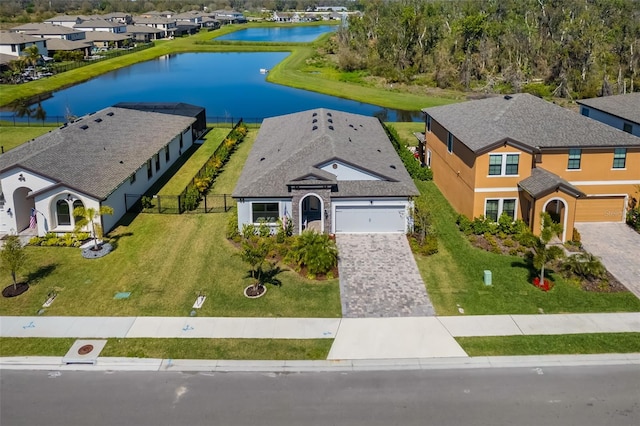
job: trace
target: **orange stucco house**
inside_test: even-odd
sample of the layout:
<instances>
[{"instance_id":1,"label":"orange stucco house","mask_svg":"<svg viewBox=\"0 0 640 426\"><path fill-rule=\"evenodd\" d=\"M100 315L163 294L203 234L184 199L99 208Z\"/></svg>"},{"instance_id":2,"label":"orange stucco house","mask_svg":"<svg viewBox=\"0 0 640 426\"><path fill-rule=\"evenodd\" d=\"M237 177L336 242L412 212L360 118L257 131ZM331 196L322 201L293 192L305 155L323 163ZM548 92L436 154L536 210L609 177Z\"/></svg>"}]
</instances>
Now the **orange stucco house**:
<instances>
[{"instance_id":1,"label":"orange stucco house","mask_svg":"<svg viewBox=\"0 0 640 426\"><path fill-rule=\"evenodd\" d=\"M636 197L640 183L640 138L528 94L515 94L425 109L425 134L421 138L423 160L433 171L435 183L457 212L472 218L482 215L496 220L503 213L526 222L535 234L540 231L540 212L547 211L563 225L562 241L571 239L575 222L624 222L630 197Z\"/></svg>"}]
</instances>

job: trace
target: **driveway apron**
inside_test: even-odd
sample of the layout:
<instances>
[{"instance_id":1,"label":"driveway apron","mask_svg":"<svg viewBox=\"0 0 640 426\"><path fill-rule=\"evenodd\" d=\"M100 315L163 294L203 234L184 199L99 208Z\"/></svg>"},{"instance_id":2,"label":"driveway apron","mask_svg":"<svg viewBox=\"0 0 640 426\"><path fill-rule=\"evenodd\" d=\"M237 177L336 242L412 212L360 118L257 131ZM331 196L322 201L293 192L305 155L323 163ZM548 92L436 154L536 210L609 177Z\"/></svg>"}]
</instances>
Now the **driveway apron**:
<instances>
[{"instance_id":1,"label":"driveway apron","mask_svg":"<svg viewBox=\"0 0 640 426\"><path fill-rule=\"evenodd\" d=\"M339 251L339 267L341 296L343 317L348 318L410 317L417 316L434 316L435 311L426 291L424 283L419 273L415 260L405 236L401 234L340 234L335 238Z\"/></svg>"},{"instance_id":2,"label":"driveway apron","mask_svg":"<svg viewBox=\"0 0 640 426\"><path fill-rule=\"evenodd\" d=\"M640 235L624 223L576 223L576 227L581 235L581 241L585 250L600 258L607 270L612 274L628 289L640 299L640 262L637 258L640 254Z\"/></svg>"}]
</instances>

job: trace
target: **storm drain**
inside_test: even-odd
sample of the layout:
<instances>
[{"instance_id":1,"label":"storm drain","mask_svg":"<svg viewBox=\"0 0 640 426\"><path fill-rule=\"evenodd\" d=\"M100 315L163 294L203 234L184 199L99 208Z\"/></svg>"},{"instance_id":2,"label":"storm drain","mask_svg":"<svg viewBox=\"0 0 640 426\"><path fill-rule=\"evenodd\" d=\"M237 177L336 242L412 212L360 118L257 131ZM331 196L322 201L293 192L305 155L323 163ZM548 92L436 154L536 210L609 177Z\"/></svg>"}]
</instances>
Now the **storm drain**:
<instances>
[{"instance_id":1,"label":"storm drain","mask_svg":"<svg viewBox=\"0 0 640 426\"><path fill-rule=\"evenodd\" d=\"M97 359L100 353L107 343L107 340L76 340L65 356L63 357L62 362L66 364L90 364L94 365L97 363Z\"/></svg>"}]
</instances>

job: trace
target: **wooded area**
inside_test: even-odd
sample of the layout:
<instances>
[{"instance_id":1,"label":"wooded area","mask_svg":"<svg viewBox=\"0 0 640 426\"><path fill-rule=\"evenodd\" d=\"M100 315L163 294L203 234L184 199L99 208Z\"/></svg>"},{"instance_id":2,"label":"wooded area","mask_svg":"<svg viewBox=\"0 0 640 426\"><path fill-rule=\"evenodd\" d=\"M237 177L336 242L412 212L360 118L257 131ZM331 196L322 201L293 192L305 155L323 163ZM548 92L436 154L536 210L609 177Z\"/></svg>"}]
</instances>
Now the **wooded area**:
<instances>
[{"instance_id":1,"label":"wooded area","mask_svg":"<svg viewBox=\"0 0 640 426\"><path fill-rule=\"evenodd\" d=\"M640 2L631 0L495 0L449 1L405 0L394 1L372 0L367 2L363 17L350 17L347 25L339 31L334 48L341 71L366 71L387 81L428 85L443 88L504 93L527 91L538 95L574 98L585 98L640 90L638 71L640 59Z\"/></svg>"}]
</instances>

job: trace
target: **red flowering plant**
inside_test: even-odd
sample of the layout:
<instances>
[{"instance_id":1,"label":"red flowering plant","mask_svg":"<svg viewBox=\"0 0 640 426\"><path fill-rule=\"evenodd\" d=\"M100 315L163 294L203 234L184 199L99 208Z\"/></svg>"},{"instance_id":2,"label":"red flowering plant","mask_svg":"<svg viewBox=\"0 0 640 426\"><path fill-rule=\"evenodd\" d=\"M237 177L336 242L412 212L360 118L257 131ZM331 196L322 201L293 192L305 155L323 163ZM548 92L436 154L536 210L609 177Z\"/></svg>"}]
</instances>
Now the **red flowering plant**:
<instances>
[{"instance_id":1,"label":"red flowering plant","mask_svg":"<svg viewBox=\"0 0 640 426\"><path fill-rule=\"evenodd\" d=\"M553 283L549 280L545 278L542 282L539 277L535 277L533 281L533 285L538 288L546 292L553 288Z\"/></svg>"}]
</instances>

